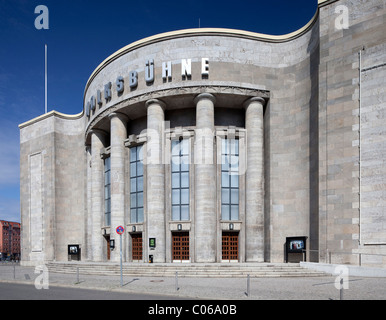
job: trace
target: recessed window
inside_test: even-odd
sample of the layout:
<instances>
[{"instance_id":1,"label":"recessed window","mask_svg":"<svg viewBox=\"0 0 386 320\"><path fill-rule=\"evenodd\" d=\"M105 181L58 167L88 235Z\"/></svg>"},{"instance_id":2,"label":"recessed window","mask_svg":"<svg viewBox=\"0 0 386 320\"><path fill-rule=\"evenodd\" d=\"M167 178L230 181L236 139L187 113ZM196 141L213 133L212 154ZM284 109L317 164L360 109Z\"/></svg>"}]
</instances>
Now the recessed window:
<instances>
[{"instance_id":1,"label":"recessed window","mask_svg":"<svg viewBox=\"0 0 386 320\"><path fill-rule=\"evenodd\" d=\"M130 147L130 219L131 223L140 223L144 221L143 202L144 204L143 185L144 187L143 174L143 146Z\"/></svg>"},{"instance_id":2,"label":"recessed window","mask_svg":"<svg viewBox=\"0 0 386 320\"><path fill-rule=\"evenodd\" d=\"M105 195L104 193L105 205L105 226L110 226L111 224L111 161L110 157L109 157L104 160L104 189Z\"/></svg>"},{"instance_id":3,"label":"recessed window","mask_svg":"<svg viewBox=\"0 0 386 320\"><path fill-rule=\"evenodd\" d=\"M221 212L222 220L239 220L239 140L235 139L226 139L222 139L221 166Z\"/></svg>"},{"instance_id":4,"label":"recessed window","mask_svg":"<svg viewBox=\"0 0 386 320\"><path fill-rule=\"evenodd\" d=\"M171 152L171 179L172 193L171 197L172 201L172 220L176 221L181 220L185 221L190 219L189 210L189 139L182 139L180 140L173 140L171 144L172 149Z\"/></svg>"}]
</instances>

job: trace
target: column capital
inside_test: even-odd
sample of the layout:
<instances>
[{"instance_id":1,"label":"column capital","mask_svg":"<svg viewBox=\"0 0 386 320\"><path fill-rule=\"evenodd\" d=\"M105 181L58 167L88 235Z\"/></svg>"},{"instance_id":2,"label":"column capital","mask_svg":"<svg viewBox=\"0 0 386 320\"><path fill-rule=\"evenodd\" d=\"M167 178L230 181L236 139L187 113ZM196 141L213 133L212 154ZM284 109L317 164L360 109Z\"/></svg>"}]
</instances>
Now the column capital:
<instances>
[{"instance_id":1,"label":"column capital","mask_svg":"<svg viewBox=\"0 0 386 320\"><path fill-rule=\"evenodd\" d=\"M252 97L248 99L243 103L243 106L246 110L250 104L254 102L258 102L259 103L263 106L265 105L265 99L261 97Z\"/></svg>"},{"instance_id":2,"label":"column capital","mask_svg":"<svg viewBox=\"0 0 386 320\"><path fill-rule=\"evenodd\" d=\"M207 99L211 101L212 101L213 105L216 101L216 100L215 96L209 93L202 93L198 95L194 98L194 103L197 104L200 100Z\"/></svg>"},{"instance_id":3,"label":"column capital","mask_svg":"<svg viewBox=\"0 0 386 320\"><path fill-rule=\"evenodd\" d=\"M150 105L154 104L158 104L164 111L166 107L166 104L162 101L158 99L149 99L151 100L147 100L145 104L145 105L147 109Z\"/></svg>"},{"instance_id":4,"label":"column capital","mask_svg":"<svg viewBox=\"0 0 386 320\"><path fill-rule=\"evenodd\" d=\"M113 112L108 115L108 116L110 120L115 117L117 117L122 121L129 121L129 117L125 114L118 112Z\"/></svg>"},{"instance_id":5,"label":"column capital","mask_svg":"<svg viewBox=\"0 0 386 320\"><path fill-rule=\"evenodd\" d=\"M98 136L107 136L109 135L108 132L107 132L104 130L96 128L94 128L90 130L89 133L90 134L94 134Z\"/></svg>"}]
</instances>

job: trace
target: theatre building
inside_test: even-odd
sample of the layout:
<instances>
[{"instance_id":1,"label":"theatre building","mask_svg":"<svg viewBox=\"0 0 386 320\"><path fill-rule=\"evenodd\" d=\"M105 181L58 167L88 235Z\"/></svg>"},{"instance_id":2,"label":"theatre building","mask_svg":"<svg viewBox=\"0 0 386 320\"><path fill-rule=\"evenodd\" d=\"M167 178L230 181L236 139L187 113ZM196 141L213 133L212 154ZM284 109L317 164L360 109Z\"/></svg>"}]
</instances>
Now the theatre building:
<instances>
[{"instance_id":1,"label":"theatre building","mask_svg":"<svg viewBox=\"0 0 386 320\"><path fill-rule=\"evenodd\" d=\"M386 111L386 5L384 1L320 0L315 16L300 30L279 37L244 31L224 29L190 29L160 34L132 43L111 55L94 70L85 86L83 108L78 115L68 115L53 111L20 125L22 264L31 265L43 262L76 260L95 262L117 262L120 258L120 241L124 263L159 263L284 262L289 251L295 248L306 261L378 266L386 266L386 168L385 163L386 147L385 123ZM116 233L119 226L123 226L123 235Z\"/></svg>"}]
</instances>

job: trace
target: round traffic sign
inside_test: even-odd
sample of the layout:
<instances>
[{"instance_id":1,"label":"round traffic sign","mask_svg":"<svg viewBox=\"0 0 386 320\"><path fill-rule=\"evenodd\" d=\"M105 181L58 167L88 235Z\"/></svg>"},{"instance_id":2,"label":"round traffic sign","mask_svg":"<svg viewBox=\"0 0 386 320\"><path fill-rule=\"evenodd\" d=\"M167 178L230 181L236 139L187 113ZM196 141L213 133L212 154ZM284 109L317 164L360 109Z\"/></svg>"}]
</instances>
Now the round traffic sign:
<instances>
[{"instance_id":1,"label":"round traffic sign","mask_svg":"<svg viewBox=\"0 0 386 320\"><path fill-rule=\"evenodd\" d=\"M116 232L121 235L122 234L124 233L124 228L122 226L118 226L116 229Z\"/></svg>"}]
</instances>

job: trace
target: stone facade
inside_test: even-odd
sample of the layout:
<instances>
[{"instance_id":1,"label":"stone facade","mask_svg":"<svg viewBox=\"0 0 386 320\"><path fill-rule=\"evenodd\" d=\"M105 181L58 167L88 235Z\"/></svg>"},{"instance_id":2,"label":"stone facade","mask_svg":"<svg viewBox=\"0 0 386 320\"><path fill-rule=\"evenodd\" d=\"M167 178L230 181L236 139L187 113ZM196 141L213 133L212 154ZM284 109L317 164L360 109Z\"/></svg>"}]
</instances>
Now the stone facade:
<instances>
[{"instance_id":1,"label":"stone facade","mask_svg":"<svg viewBox=\"0 0 386 320\"><path fill-rule=\"evenodd\" d=\"M383 0L367 1L353 1L344 0L323 5L320 10L319 115L319 245L320 259L324 262L357 264L375 266L386 265L386 215L383 195L386 185L382 155L385 151L385 140L383 119L386 106L384 89L386 72L385 65L386 60L385 45L386 39L385 30L386 4ZM336 14L335 10L338 5L347 9L349 28L345 29L334 28Z\"/></svg>"},{"instance_id":2,"label":"stone facade","mask_svg":"<svg viewBox=\"0 0 386 320\"><path fill-rule=\"evenodd\" d=\"M386 219L383 195L386 191L383 161L385 146L384 130L386 41L384 29L386 6L383 1L321 0L315 16L303 29L285 36L269 36L241 31L221 29L194 29L162 34L133 43L110 56L94 71L86 85L83 112L75 117L52 112L21 125L21 182L22 262L26 264L73 259L67 252L68 244L78 244L81 250L78 258L84 261L119 261L119 236L116 232L117 225L126 227L122 237L124 261L161 262L181 261L211 263L235 260L241 262L284 262L286 237L307 236L306 258L311 261L384 266L386 262ZM348 12L348 29L341 29L341 12ZM188 166L171 162L176 157L189 159ZM223 159L237 159L237 166L233 166ZM175 153L174 147L183 145L185 149ZM110 248L110 240L115 240L115 249ZM236 143L237 151L229 149ZM150 238L157 241L153 248Z\"/></svg>"}]
</instances>

